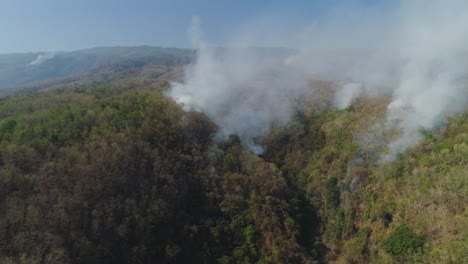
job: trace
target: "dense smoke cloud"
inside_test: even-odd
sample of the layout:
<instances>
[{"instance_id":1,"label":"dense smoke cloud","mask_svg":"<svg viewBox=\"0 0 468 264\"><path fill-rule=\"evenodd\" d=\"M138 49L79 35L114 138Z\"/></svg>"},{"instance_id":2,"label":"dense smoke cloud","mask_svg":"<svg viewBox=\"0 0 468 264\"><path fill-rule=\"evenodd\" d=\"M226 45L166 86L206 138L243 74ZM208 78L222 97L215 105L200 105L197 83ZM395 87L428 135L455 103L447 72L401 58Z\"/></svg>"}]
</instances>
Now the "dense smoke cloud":
<instances>
[{"instance_id":1,"label":"dense smoke cloud","mask_svg":"<svg viewBox=\"0 0 468 264\"><path fill-rule=\"evenodd\" d=\"M465 111L468 103L468 1L435 1L406 1L387 12L368 12L357 10L336 13L320 22L278 38L289 39L288 47L294 50L273 50L269 53L261 49L248 48L230 49L214 49L202 42L196 33L196 46L199 50L196 62L186 69L185 83L174 83L170 95L187 108L203 111L220 125L225 133L237 133L252 147L252 140L266 130L273 123L284 124L290 118L296 98L300 97L308 90L307 81L313 79L329 80L337 85L335 106L343 109L352 104L353 100L363 94L386 94L392 97L385 120L388 128L400 130L400 136L390 143L388 153L383 158L389 161L398 153L421 140L420 130L440 127L450 116ZM249 43L243 38L241 43ZM253 147L256 152L262 151Z\"/></svg>"},{"instance_id":2,"label":"dense smoke cloud","mask_svg":"<svg viewBox=\"0 0 468 264\"><path fill-rule=\"evenodd\" d=\"M186 110L202 111L220 125L222 136L226 136L234 133L239 135L246 146L255 153L262 153L262 148L254 143L255 138L263 133L274 123L280 125L287 122L294 108L294 99L304 92L306 87L305 78L292 68L287 66L283 61L291 55L291 51L284 49L232 48L212 48L200 39L201 31L196 18L191 29L193 45L198 48L197 60L194 64L186 68L185 75L185 83L174 83L169 93L178 102L182 104Z\"/></svg>"},{"instance_id":3,"label":"dense smoke cloud","mask_svg":"<svg viewBox=\"0 0 468 264\"><path fill-rule=\"evenodd\" d=\"M418 128L432 129L443 124L449 116L465 110L468 104L468 78L468 26L468 3L464 1L439 1L430 6L423 1L408 6L409 11L402 13L402 27L399 37L399 54L404 62L398 85L393 92L393 99L388 108L388 122L401 121L402 136L390 144L390 157L396 153L401 151L421 138L418 132Z\"/></svg>"}]
</instances>

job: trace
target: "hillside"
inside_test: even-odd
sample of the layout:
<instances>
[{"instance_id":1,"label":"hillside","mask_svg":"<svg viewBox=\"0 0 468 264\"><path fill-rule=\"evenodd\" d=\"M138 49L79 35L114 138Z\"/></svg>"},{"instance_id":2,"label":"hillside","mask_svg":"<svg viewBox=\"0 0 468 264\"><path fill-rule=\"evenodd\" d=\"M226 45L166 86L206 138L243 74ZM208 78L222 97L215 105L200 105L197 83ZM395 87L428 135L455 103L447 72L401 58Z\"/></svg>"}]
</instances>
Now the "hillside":
<instances>
[{"instance_id":1,"label":"hillside","mask_svg":"<svg viewBox=\"0 0 468 264\"><path fill-rule=\"evenodd\" d=\"M163 65L167 67L172 67L185 65L193 59L194 51L174 48L165 48L145 46L139 47L105 47L88 49L68 52L52 52L13 54L0 54L0 93L10 92L19 86L25 86L29 88L37 86L34 82L74 75L79 75L81 80L84 75L93 74L93 71L100 71L104 68L116 70L135 69L141 68L152 65Z\"/></svg>"},{"instance_id":2,"label":"hillside","mask_svg":"<svg viewBox=\"0 0 468 264\"><path fill-rule=\"evenodd\" d=\"M163 94L166 84L153 79L130 79L121 82L85 84L66 90L67 85L51 91L13 96L0 100L0 206L2 210L0 217L0 263L464 263L468 262L468 211L468 118L466 114L451 119L446 129L437 133L426 132L424 141L402 154L392 163L381 163L379 156L392 136L378 133L375 125L384 116L389 97L362 97L345 110L337 110L330 106L330 91L324 82L321 98L304 98L289 124L271 129L258 140L266 151L258 156L246 151L237 135L232 135L225 141L216 140L217 126L203 114L192 111L187 112Z\"/></svg>"}]
</instances>

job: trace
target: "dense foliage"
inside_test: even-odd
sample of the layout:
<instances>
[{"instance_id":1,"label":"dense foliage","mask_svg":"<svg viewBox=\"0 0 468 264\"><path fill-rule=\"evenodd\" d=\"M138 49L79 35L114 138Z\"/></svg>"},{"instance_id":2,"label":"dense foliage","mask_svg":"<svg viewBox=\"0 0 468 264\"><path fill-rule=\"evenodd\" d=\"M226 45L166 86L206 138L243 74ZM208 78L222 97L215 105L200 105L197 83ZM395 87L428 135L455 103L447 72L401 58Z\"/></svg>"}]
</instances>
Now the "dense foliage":
<instances>
[{"instance_id":1,"label":"dense foliage","mask_svg":"<svg viewBox=\"0 0 468 264\"><path fill-rule=\"evenodd\" d=\"M0 251L2 263L103 263L206 262L238 263L267 262L306 262L311 259L301 223L309 216L299 210L301 199L290 188L275 165L268 163L243 150L237 137L222 146L211 142L217 126L200 113L183 111L158 91L146 90L128 91L124 88L108 96L109 89L95 88L76 92L57 92L15 97L1 102L0 143L1 233Z\"/></svg>"},{"instance_id":2,"label":"dense foliage","mask_svg":"<svg viewBox=\"0 0 468 264\"><path fill-rule=\"evenodd\" d=\"M426 133L426 141L402 155L395 163L380 163L378 153L385 150L385 140L372 138L375 127L385 110L387 98L361 99L345 111L307 105L299 109L289 126L273 129L260 140L267 150L260 156L255 156L244 149L238 136L232 135L224 142L215 141L216 125L201 113L184 111L152 85L141 88L130 82L117 85L103 85L17 96L0 100L0 263L336 263L397 263L401 261L419 263L466 263L468 248L465 206L468 202L468 127L467 116L456 117L441 134Z\"/></svg>"},{"instance_id":3,"label":"dense foliage","mask_svg":"<svg viewBox=\"0 0 468 264\"><path fill-rule=\"evenodd\" d=\"M413 254L417 252L417 250L421 250L424 244L424 238L419 236L412 231L411 228L405 225L400 225L402 226L397 227L393 233L389 236L387 240L384 241L384 247L387 252L393 256L400 257Z\"/></svg>"}]
</instances>

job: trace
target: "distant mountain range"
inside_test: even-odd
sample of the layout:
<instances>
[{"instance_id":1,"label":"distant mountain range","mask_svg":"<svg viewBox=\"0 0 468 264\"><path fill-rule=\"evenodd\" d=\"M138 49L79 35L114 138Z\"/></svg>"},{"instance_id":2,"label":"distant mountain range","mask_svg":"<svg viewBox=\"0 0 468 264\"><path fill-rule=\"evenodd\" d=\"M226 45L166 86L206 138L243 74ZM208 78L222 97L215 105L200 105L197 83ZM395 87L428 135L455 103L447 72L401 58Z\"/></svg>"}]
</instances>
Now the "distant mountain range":
<instances>
[{"instance_id":1,"label":"distant mountain range","mask_svg":"<svg viewBox=\"0 0 468 264\"><path fill-rule=\"evenodd\" d=\"M44 52L32 53L0 54L0 92L31 83L48 79L80 74L105 67L112 67L121 70L128 68L142 68L149 65L180 66L189 63L194 57L195 51L187 49L141 46L137 47L102 47L80 50L69 52Z\"/></svg>"},{"instance_id":2,"label":"distant mountain range","mask_svg":"<svg viewBox=\"0 0 468 264\"><path fill-rule=\"evenodd\" d=\"M116 82L128 79L148 79L162 81L180 80L183 75L182 66L189 64L195 59L196 50L190 49L169 48L146 46L137 46L133 47L99 47L68 52L44 52L28 53L0 54L0 97L21 92L32 92L41 90L88 85L93 82ZM273 57L277 56L284 57L296 52L290 49L270 47L250 47L258 57ZM226 55L228 49L220 47L213 48L216 55L222 57ZM230 51L236 50L230 47Z\"/></svg>"}]
</instances>

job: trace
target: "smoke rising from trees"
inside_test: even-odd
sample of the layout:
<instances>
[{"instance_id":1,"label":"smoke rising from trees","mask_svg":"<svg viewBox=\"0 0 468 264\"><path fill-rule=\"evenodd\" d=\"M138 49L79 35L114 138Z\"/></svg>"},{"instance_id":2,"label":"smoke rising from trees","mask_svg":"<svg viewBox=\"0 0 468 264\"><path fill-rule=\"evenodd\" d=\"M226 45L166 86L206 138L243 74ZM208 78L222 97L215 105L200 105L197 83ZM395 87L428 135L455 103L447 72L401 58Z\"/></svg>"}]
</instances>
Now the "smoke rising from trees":
<instances>
[{"instance_id":1,"label":"smoke rising from trees","mask_svg":"<svg viewBox=\"0 0 468 264\"><path fill-rule=\"evenodd\" d=\"M192 32L193 45L198 49L197 61L185 69L185 83L174 83L168 93L186 108L204 112L219 124L224 134L236 133L240 135L246 145L257 154L262 150L252 142L273 124L284 124L290 119L297 99L315 89L307 84L309 80L326 80L334 83L336 87L336 97L333 102L338 109L348 108L356 98L363 94L372 95L389 95L391 99L385 119L388 129L399 129L399 136L390 142L384 160L391 160L395 155L421 140L421 129L432 130L441 127L448 118L466 110L468 103L468 26L468 2L455 0L451 1L402 1L397 8L386 14L377 12L338 12L307 28L298 29L287 36L276 36L287 40L287 49L268 49L246 48L250 43L243 35L241 41L232 40L226 47L241 43L246 46L231 48L214 48L202 40L199 23L195 21ZM254 36L255 25L251 25L248 36ZM275 35L275 28L271 27L270 35Z\"/></svg>"}]
</instances>

